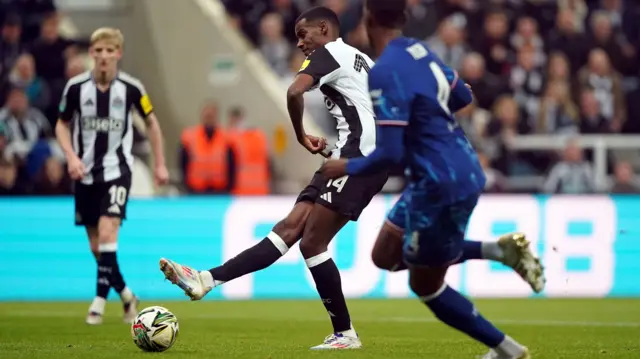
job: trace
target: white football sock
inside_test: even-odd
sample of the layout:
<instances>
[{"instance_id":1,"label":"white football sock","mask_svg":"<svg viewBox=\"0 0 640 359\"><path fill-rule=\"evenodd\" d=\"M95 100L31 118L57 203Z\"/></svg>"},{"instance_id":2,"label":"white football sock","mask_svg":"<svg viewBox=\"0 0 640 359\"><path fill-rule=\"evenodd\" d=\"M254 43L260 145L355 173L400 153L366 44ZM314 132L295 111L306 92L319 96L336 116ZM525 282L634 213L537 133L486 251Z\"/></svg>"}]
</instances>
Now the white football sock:
<instances>
[{"instance_id":1,"label":"white football sock","mask_svg":"<svg viewBox=\"0 0 640 359\"><path fill-rule=\"evenodd\" d=\"M505 339L495 348L493 348L495 352L502 356L507 357L519 358L524 352L525 348L508 335L505 335Z\"/></svg>"},{"instance_id":2,"label":"white football sock","mask_svg":"<svg viewBox=\"0 0 640 359\"><path fill-rule=\"evenodd\" d=\"M346 337L348 337L357 338L357 334L353 326L352 324L350 329L345 331L339 332L339 334L341 334Z\"/></svg>"},{"instance_id":3,"label":"white football sock","mask_svg":"<svg viewBox=\"0 0 640 359\"><path fill-rule=\"evenodd\" d=\"M485 259L493 260L498 261L502 261L504 257L504 253L502 249L497 242L482 242L481 248L482 256Z\"/></svg>"},{"instance_id":4,"label":"white football sock","mask_svg":"<svg viewBox=\"0 0 640 359\"><path fill-rule=\"evenodd\" d=\"M95 297L91 305L90 304L89 312L94 312L103 315L105 310L106 299L101 297Z\"/></svg>"},{"instance_id":5,"label":"white football sock","mask_svg":"<svg viewBox=\"0 0 640 359\"><path fill-rule=\"evenodd\" d=\"M219 281L214 279L209 271L200 271L199 274L204 286L210 289L211 289L226 282L223 281Z\"/></svg>"},{"instance_id":6,"label":"white football sock","mask_svg":"<svg viewBox=\"0 0 640 359\"><path fill-rule=\"evenodd\" d=\"M129 287L125 287L121 292L120 295L121 301L124 303L128 303L132 301L134 297L133 293L130 289Z\"/></svg>"}]
</instances>

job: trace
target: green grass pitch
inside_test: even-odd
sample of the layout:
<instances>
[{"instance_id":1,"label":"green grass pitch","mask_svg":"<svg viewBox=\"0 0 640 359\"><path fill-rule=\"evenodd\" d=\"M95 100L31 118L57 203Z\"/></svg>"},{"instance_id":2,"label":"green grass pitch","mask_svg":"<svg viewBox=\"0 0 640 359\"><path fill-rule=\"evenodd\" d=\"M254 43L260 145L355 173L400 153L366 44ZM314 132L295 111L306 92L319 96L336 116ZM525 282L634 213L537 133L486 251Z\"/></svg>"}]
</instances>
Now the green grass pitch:
<instances>
[{"instance_id":1,"label":"green grass pitch","mask_svg":"<svg viewBox=\"0 0 640 359\"><path fill-rule=\"evenodd\" d=\"M141 306L162 305L175 313L181 326L177 343L165 353L144 353L135 346L130 336L129 326L121 322L121 309L117 302L109 302L103 326L91 327L83 323L88 303L0 303L0 359L140 358L235 358L252 359L301 358L342 358L347 359L382 358L386 359L433 358L439 359L474 358L485 353L485 348L435 320L426 307L415 300L349 300L353 322L363 341L364 348L356 351L310 352L308 348L321 342L331 329L327 315L319 301L265 301L143 302ZM530 348L533 358L573 359L604 358L640 358L640 299L487 299L475 301L479 310L500 328Z\"/></svg>"}]
</instances>

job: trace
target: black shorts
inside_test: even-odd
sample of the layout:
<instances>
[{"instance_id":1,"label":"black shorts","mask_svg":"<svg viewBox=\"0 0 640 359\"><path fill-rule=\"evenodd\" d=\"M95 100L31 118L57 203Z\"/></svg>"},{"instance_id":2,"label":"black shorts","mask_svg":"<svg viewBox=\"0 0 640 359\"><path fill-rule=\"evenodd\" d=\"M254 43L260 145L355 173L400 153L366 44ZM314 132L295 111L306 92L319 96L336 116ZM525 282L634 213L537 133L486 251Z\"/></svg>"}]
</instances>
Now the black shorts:
<instances>
[{"instance_id":1,"label":"black shorts","mask_svg":"<svg viewBox=\"0 0 640 359\"><path fill-rule=\"evenodd\" d=\"M79 181L75 183L75 223L79 226L96 227L100 217L104 216L111 217L116 217L122 219L126 219L126 211L131 185L131 176L128 175L108 182L89 184L83 184Z\"/></svg>"},{"instance_id":2,"label":"black shorts","mask_svg":"<svg viewBox=\"0 0 640 359\"><path fill-rule=\"evenodd\" d=\"M336 212L347 216L353 221L357 221L361 213L368 205L374 196L381 191L388 178L388 172L384 171L373 175L365 176L346 176L332 180L328 179L317 170L308 186L304 188L297 198L296 203L304 201L322 204L326 207Z\"/></svg>"}]
</instances>

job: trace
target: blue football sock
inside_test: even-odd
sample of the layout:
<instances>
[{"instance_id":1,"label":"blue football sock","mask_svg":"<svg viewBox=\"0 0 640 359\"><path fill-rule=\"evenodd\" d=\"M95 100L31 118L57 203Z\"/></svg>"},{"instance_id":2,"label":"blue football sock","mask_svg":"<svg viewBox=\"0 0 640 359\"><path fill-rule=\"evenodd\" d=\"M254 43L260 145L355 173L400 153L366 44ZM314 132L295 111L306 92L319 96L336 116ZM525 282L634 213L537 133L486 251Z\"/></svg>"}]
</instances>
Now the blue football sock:
<instances>
[{"instance_id":1,"label":"blue football sock","mask_svg":"<svg viewBox=\"0 0 640 359\"><path fill-rule=\"evenodd\" d=\"M470 260L479 259L483 259L482 246L482 242L476 241L465 240L463 243L463 253L459 260L454 263L461 263Z\"/></svg>"},{"instance_id":2,"label":"blue football sock","mask_svg":"<svg viewBox=\"0 0 640 359\"><path fill-rule=\"evenodd\" d=\"M489 347L494 348L503 342L505 335L479 314L472 303L462 295L450 287L446 285L442 289L430 296L421 297L421 299L431 310L437 318L446 324L466 334Z\"/></svg>"}]
</instances>

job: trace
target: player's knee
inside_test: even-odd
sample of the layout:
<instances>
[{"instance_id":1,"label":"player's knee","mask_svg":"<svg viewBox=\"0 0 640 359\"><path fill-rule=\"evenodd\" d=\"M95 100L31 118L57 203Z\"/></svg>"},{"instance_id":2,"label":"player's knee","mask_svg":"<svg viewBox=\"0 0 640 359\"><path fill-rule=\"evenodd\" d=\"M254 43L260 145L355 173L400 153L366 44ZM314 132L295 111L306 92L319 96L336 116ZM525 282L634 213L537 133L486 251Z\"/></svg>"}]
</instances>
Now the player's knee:
<instances>
[{"instance_id":1,"label":"player's knee","mask_svg":"<svg viewBox=\"0 0 640 359\"><path fill-rule=\"evenodd\" d=\"M277 233L287 245L289 247L293 246L297 242L301 236L302 232L304 228L304 222L291 218L287 217L276 224L273 228L273 232Z\"/></svg>"},{"instance_id":2,"label":"player's knee","mask_svg":"<svg viewBox=\"0 0 640 359\"><path fill-rule=\"evenodd\" d=\"M300 239L304 230L306 221L312 207L310 204L300 203L295 206L293 211L285 218L277 223L273 228L273 232L277 233L288 246L291 247Z\"/></svg>"},{"instance_id":3,"label":"player's knee","mask_svg":"<svg viewBox=\"0 0 640 359\"><path fill-rule=\"evenodd\" d=\"M409 284L411 289L416 295L420 297L427 296L431 295L435 293L443 286L444 282L444 275L441 275L440 271L431 271L425 270L418 274L414 272L410 273Z\"/></svg>"},{"instance_id":4,"label":"player's knee","mask_svg":"<svg viewBox=\"0 0 640 359\"><path fill-rule=\"evenodd\" d=\"M304 258L310 258L322 253L326 252L328 249L327 245L319 241L315 240L313 235L306 235L306 232L300 243L300 251Z\"/></svg>"},{"instance_id":5,"label":"player's knee","mask_svg":"<svg viewBox=\"0 0 640 359\"><path fill-rule=\"evenodd\" d=\"M120 219L116 218L106 217L102 217L99 222L98 229L98 241L100 244L109 243L113 243L117 241L119 227L120 225Z\"/></svg>"},{"instance_id":6,"label":"player's knee","mask_svg":"<svg viewBox=\"0 0 640 359\"><path fill-rule=\"evenodd\" d=\"M371 256L373 262L375 266L381 269L386 270L390 270L398 263L396 262L395 264L389 253L385 252L378 247L374 247L372 251Z\"/></svg>"}]
</instances>

